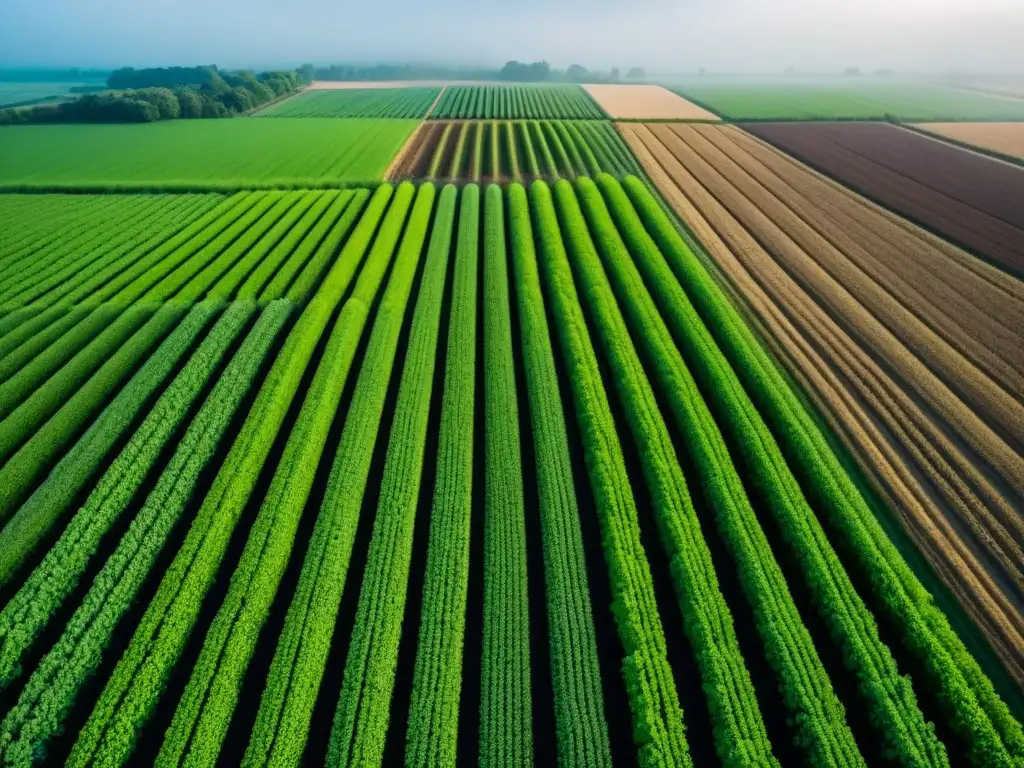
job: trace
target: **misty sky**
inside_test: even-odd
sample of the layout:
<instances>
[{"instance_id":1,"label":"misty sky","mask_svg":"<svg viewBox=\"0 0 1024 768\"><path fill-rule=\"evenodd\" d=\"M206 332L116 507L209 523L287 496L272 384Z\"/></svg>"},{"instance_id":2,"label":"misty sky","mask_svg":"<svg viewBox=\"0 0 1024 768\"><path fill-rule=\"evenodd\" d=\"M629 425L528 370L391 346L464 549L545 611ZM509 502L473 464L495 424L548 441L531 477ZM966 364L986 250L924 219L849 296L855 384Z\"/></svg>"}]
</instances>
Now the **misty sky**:
<instances>
[{"instance_id":1,"label":"misty sky","mask_svg":"<svg viewBox=\"0 0 1024 768\"><path fill-rule=\"evenodd\" d=\"M211 63L226 67L296 65L300 63L436 61L452 64L499 64L508 59L546 59L561 68L573 62L596 68L642 65L654 72L691 72L702 66L713 72L778 73L790 66L807 73L834 71L853 66L911 71L963 70L993 73L1024 73L1024 0L533 0L86 0L0 0L0 66L30 65L135 66Z\"/></svg>"}]
</instances>

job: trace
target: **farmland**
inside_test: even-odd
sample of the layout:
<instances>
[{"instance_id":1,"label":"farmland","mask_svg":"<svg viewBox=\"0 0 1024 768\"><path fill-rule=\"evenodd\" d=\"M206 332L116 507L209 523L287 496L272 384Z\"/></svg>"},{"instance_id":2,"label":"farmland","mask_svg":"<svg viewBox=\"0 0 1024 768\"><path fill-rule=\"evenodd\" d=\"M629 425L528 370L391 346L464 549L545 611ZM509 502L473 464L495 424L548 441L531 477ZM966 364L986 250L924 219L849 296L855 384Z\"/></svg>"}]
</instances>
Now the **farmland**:
<instances>
[{"instance_id":1,"label":"farmland","mask_svg":"<svg viewBox=\"0 0 1024 768\"><path fill-rule=\"evenodd\" d=\"M750 131L859 192L1020 277L1024 275L1024 210L1018 203L1024 196L1024 176L1018 168L893 126L881 124L854 125L833 123L817 125L770 124L751 126Z\"/></svg>"},{"instance_id":2,"label":"farmland","mask_svg":"<svg viewBox=\"0 0 1024 768\"><path fill-rule=\"evenodd\" d=\"M650 85L611 85L587 85L583 87L605 112L614 119L679 120L699 120L718 121L718 116L687 101L676 94L660 86Z\"/></svg>"},{"instance_id":3,"label":"farmland","mask_svg":"<svg viewBox=\"0 0 1024 768\"><path fill-rule=\"evenodd\" d=\"M17 225L0 258L21 268L3 283L0 379L0 543L0 683L12 704L0 722L0 756L7 765L66 759L70 765L148 763L390 764L521 763L556 753L563 764L873 764L884 749L903 756L900 763L940 765L961 754L978 766L1017 755L1024 733L980 665L878 521L870 494L848 470L823 429L641 179L599 175L526 186L381 185L372 190L250 191L226 195L2 196L0 210ZM999 326L995 318L965 306L964 335ZM968 564L969 588L983 587L980 544ZM991 394L996 375L949 383ZM953 359L958 341L951 327L933 347ZM996 540L1002 521L977 515L976 524ZM965 346L981 367L989 350ZM69 234L55 248L54 227Z\"/></svg>"},{"instance_id":4,"label":"farmland","mask_svg":"<svg viewBox=\"0 0 1024 768\"><path fill-rule=\"evenodd\" d=\"M974 148L1015 159L1024 160L1024 123L922 123L914 127L950 140Z\"/></svg>"},{"instance_id":5,"label":"farmland","mask_svg":"<svg viewBox=\"0 0 1024 768\"><path fill-rule=\"evenodd\" d=\"M1024 290L1018 257L1022 169L892 125L727 123L655 85L320 82L248 118L0 127L0 766L96 766L702 766L1016 766L1024 764Z\"/></svg>"},{"instance_id":6,"label":"farmland","mask_svg":"<svg viewBox=\"0 0 1024 768\"><path fill-rule=\"evenodd\" d=\"M1024 414L1013 393L1021 392L1022 341L1016 332L1023 308L1021 283L859 198L736 129L652 125L627 128L627 138L687 225L699 236L729 282L758 317L778 353L885 496L946 585L984 630L1017 681L1024 679L1021 650L1019 510L1021 503L1020 427Z\"/></svg>"},{"instance_id":7,"label":"farmland","mask_svg":"<svg viewBox=\"0 0 1024 768\"><path fill-rule=\"evenodd\" d=\"M882 80L859 82L832 80L792 82L723 79L718 81L708 79L690 81L669 87L686 98L724 118L732 120L881 120L891 116L907 121L935 121L1024 120L1024 102L982 93L924 83L895 83Z\"/></svg>"},{"instance_id":8,"label":"farmland","mask_svg":"<svg viewBox=\"0 0 1024 768\"><path fill-rule=\"evenodd\" d=\"M412 87L388 89L360 89L310 90L256 112L257 117L280 117L301 118L320 117L343 118L389 118L412 119L425 117L441 92L441 88L427 88Z\"/></svg>"},{"instance_id":9,"label":"farmland","mask_svg":"<svg viewBox=\"0 0 1024 768\"><path fill-rule=\"evenodd\" d=\"M620 176L639 173L639 167L615 130L608 123L593 121L431 121L422 126L410 140L389 176L393 179L480 180L530 180L538 178L552 179L609 172Z\"/></svg>"},{"instance_id":10,"label":"farmland","mask_svg":"<svg viewBox=\"0 0 1024 768\"><path fill-rule=\"evenodd\" d=\"M151 189L158 191L230 190L257 187L297 187L373 181L380 178L393 157L418 124L411 120L350 120L342 123L311 118L284 120L237 120L169 121L143 125L69 125L4 127L0 151L0 189L52 190ZM286 152L279 151L283 145L292 148Z\"/></svg>"},{"instance_id":11,"label":"farmland","mask_svg":"<svg viewBox=\"0 0 1024 768\"><path fill-rule=\"evenodd\" d=\"M582 87L574 85L483 85L479 86L450 86L445 89L439 102L429 115L431 119L545 119L560 120L583 119L602 119L605 115Z\"/></svg>"},{"instance_id":12,"label":"farmland","mask_svg":"<svg viewBox=\"0 0 1024 768\"><path fill-rule=\"evenodd\" d=\"M56 82L52 83L42 82L22 83L0 82L0 107L38 102L44 100L57 99L69 96L71 88L82 83L70 83Z\"/></svg>"}]
</instances>

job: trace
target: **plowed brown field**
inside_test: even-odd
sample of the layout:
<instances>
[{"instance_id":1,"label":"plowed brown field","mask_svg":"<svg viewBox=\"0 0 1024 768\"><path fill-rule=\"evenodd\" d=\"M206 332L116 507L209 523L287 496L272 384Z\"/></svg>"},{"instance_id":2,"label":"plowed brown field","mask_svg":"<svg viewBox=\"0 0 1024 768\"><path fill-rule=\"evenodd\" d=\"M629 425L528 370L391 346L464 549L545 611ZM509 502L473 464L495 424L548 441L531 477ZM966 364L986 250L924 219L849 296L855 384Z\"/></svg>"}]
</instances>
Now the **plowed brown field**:
<instances>
[{"instance_id":1,"label":"plowed brown field","mask_svg":"<svg viewBox=\"0 0 1024 768\"><path fill-rule=\"evenodd\" d=\"M733 126L623 125L618 127L670 204L704 245L794 378L802 385L957 599L986 635L1018 684L1024 684L1024 521L1024 408L1019 400L1024 392L1024 283L955 248L834 183Z\"/></svg>"},{"instance_id":2,"label":"plowed brown field","mask_svg":"<svg viewBox=\"0 0 1024 768\"><path fill-rule=\"evenodd\" d=\"M1024 187L1024 169L889 124L873 123L766 123L744 126L747 130L855 190L985 258L1020 277L1024 277Z\"/></svg>"}]
</instances>

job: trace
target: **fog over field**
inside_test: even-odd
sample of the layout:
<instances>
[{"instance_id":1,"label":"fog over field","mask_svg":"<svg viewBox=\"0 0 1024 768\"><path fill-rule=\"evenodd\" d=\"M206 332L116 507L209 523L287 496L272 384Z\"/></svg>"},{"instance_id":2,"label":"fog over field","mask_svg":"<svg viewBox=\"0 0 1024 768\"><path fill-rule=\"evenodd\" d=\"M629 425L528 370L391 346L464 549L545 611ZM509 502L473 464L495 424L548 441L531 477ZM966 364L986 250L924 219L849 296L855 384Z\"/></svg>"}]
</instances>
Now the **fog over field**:
<instances>
[{"instance_id":1,"label":"fog over field","mask_svg":"<svg viewBox=\"0 0 1024 768\"><path fill-rule=\"evenodd\" d=\"M639 64L657 73L683 72L778 73L789 67L804 73L834 72L855 65L867 70L885 67L904 72L963 70L990 73L1024 73L1024 5L1018 0L818 0L638 0L629 3L607 0L520 0L512 4L490 0L396 0L368 3L316 0L152 0L34 0L30 3L0 3L0 65L147 66L209 61L224 66L270 66L314 62L442 61L451 64L499 64L508 59L547 59L560 68L576 62L593 68Z\"/></svg>"}]
</instances>

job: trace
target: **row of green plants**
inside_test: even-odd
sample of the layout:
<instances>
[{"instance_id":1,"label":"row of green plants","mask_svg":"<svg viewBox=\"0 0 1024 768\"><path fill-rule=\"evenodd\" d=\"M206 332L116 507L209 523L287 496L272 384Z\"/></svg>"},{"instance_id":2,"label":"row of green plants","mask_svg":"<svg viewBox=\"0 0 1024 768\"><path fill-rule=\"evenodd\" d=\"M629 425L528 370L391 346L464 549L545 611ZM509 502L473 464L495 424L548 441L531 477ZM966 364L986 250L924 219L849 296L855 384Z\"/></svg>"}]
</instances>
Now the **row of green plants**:
<instances>
[{"instance_id":1,"label":"row of green plants","mask_svg":"<svg viewBox=\"0 0 1024 768\"><path fill-rule=\"evenodd\" d=\"M663 623L677 610L702 688L718 758L727 765L777 765L763 706L782 708L802 758L819 765L859 765L876 753L902 765L942 765L964 756L972 765L1014 765L1024 759L1024 730L882 529L864 489L848 473L817 423L641 178L604 175L547 185L416 187L238 194L136 258L130 275L100 288L104 304L42 309L1 334L0 499L0 585L25 577L0 615L0 689L12 690L13 707L0 727L0 759L21 766L40 761L100 664L115 664L72 747L70 765L125 764L159 703L174 714L169 730L158 735L161 765L217 763L272 608L288 604L244 760L246 765L301 765L306 753L332 645L350 632L326 759L330 765L381 764L401 731L406 764L455 764L463 737L464 649L471 558L482 555L479 762L527 764L534 758L533 699L526 516L539 518L545 598L558 757L566 765L611 765L602 674L622 675L640 764L693 765L684 711ZM602 545L597 563L586 560L566 420L577 425ZM622 658L599 657L589 579L607 577ZM407 723L392 723L399 649L410 637L414 656ZM433 499L421 504L431 408L440 416ZM410 572L417 515L429 515L425 573ZM387 447L376 509L364 511L372 458ZM650 556L668 563L676 603L655 591ZM370 535L365 571L348 573L359 526ZM156 589L136 627L123 621L147 580ZM535 462L538 509L525 506L522 461ZM410 589L423 589L417 632L403 632ZM328 461L331 471L318 510L309 503L316 473ZM200 618L215 579L231 580L209 619ZM18 571L55 532L61 534L31 575ZM532 456L520 444L518 404L527 402ZM732 615L742 611L757 633L740 647ZM288 563L302 566L294 595L279 594ZM482 514L483 552L470 553L471 519ZM188 682L179 701L163 701L169 681L184 673ZM20 668L51 635L58 640L35 669ZM308 295L313 294L271 362L268 353ZM294 547L303 516L314 515L308 548ZM115 632L131 639L119 660L105 657ZM346 594L356 612L351 627L334 625ZM231 539L246 535L238 562L223 563ZM742 591L735 600L719 587L724 568ZM332 425L341 433L335 456L325 451ZM436 360L445 359L443 388L434 392ZM187 670L179 659L192 644L200 656ZM770 675L755 692L754 665ZM385 418L386 401L397 388L394 414ZM855 730L846 721L854 710L864 714ZM124 528L111 550L100 544Z\"/></svg>"},{"instance_id":2,"label":"row of green plants","mask_svg":"<svg viewBox=\"0 0 1024 768\"><path fill-rule=\"evenodd\" d=\"M0 725L0 755L6 765L30 765L46 753L47 742L58 735L85 682L95 673L111 641L196 491L201 474L212 459L244 398L254 383L274 340L282 331L292 308L282 300L267 306L223 371L183 435L179 431L191 405L253 315L255 307L241 303L227 310L112 464L52 550L0 616L3 635L3 674L8 681L21 657L52 622L61 605L82 580L101 539L128 509L165 445L179 435L177 447L113 553L106 560L56 643L28 679L16 703Z\"/></svg>"},{"instance_id":3,"label":"row of green plants","mask_svg":"<svg viewBox=\"0 0 1024 768\"><path fill-rule=\"evenodd\" d=\"M217 572L232 533L246 505L315 350L373 238L394 190L383 185L375 194L366 213L318 291L297 320L260 389L240 431L208 491L175 558L170 565L131 640L104 689L70 754L69 764L123 763L132 751L140 727L149 719L169 676L198 617L202 601Z\"/></svg>"},{"instance_id":4,"label":"row of green plants","mask_svg":"<svg viewBox=\"0 0 1024 768\"><path fill-rule=\"evenodd\" d=\"M511 320L514 311L510 301L504 195L498 185L490 185L485 192L482 307L483 319L483 364L484 456L486 481L484 485L483 621L480 720L480 765L529 765L533 763L531 672L530 667L530 615L527 564L526 515L512 325Z\"/></svg>"},{"instance_id":5,"label":"row of green plants","mask_svg":"<svg viewBox=\"0 0 1024 768\"><path fill-rule=\"evenodd\" d=\"M455 258L438 442L436 479L430 515L429 538L422 594L422 604L407 735L406 762L407 766L451 765L456 759L463 647L470 564L470 528L475 490L473 484L474 431L477 360L478 271L481 212L479 187L471 184L462 190ZM384 743L376 734L387 729L378 727L365 735L362 728L354 731L344 764L356 764L352 756L382 754ZM375 631L395 637L390 648L375 644L367 667L388 670L387 664L375 664L373 656L389 658L391 670L398 652L398 632L384 627ZM374 563L383 578L393 569L382 556ZM393 600L393 593L382 592L366 603ZM387 726L388 703L376 720ZM403 567L398 573L407 573L409 548L405 548ZM381 684L372 677L362 685L376 688ZM411 544L411 527L401 532ZM362 749L364 740L375 752ZM348 689L343 686L342 703ZM404 596L405 580L400 585Z\"/></svg>"},{"instance_id":6,"label":"row of green plants","mask_svg":"<svg viewBox=\"0 0 1024 768\"><path fill-rule=\"evenodd\" d=\"M578 85L483 85L479 86L447 86L437 105L429 114L429 118L434 119L603 119L605 115L589 95Z\"/></svg>"},{"instance_id":7,"label":"row of green plants","mask_svg":"<svg viewBox=\"0 0 1024 768\"><path fill-rule=\"evenodd\" d=\"M297 587L274 656L244 761L246 765L300 765L303 760L305 745L335 631L335 618L346 586L349 564L387 393L392 377L397 344L411 287L412 240L403 244L401 281L383 297L341 437ZM442 302L457 195L454 187L446 187L440 194L411 327L401 393L395 410L395 450L409 450L410 463L401 467L402 493L417 499L435 350L440 327ZM391 463L383 482L391 483L396 471Z\"/></svg>"},{"instance_id":8,"label":"row of green plants","mask_svg":"<svg viewBox=\"0 0 1024 768\"><path fill-rule=\"evenodd\" d=\"M420 119L425 117L442 90L438 87L399 87L395 88L353 88L310 90L259 111L256 116L281 118L288 117L364 118L385 118Z\"/></svg>"},{"instance_id":9,"label":"row of green plants","mask_svg":"<svg viewBox=\"0 0 1024 768\"><path fill-rule=\"evenodd\" d=\"M394 257L394 266L382 302L394 301L397 296L404 310L423 240L426 236L434 189L422 186L413 205L413 185L404 185L397 190L351 293L342 306L266 494L249 534L226 596L204 639L203 647L165 737L157 762L163 765L214 765L237 701L243 678L291 554L298 525L312 487L316 471L365 327L372 320L370 312ZM384 352L372 344L366 355Z\"/></svg>"},{"instance_id":10,"label":"row of green plants","mask_svg":"<svg viewBox=\"0 0 1024 768\"><path fill-rule=\"evenodd\" d=\"M543 551L553 694L559 765L609 768L612 764L588 576L566 424L566 415L560 394L552 338L545 310L527 193L521 185L510 185L508 192L509 238L511 249L523 361L533 442Z\"/></svg>"}]
</instances>

